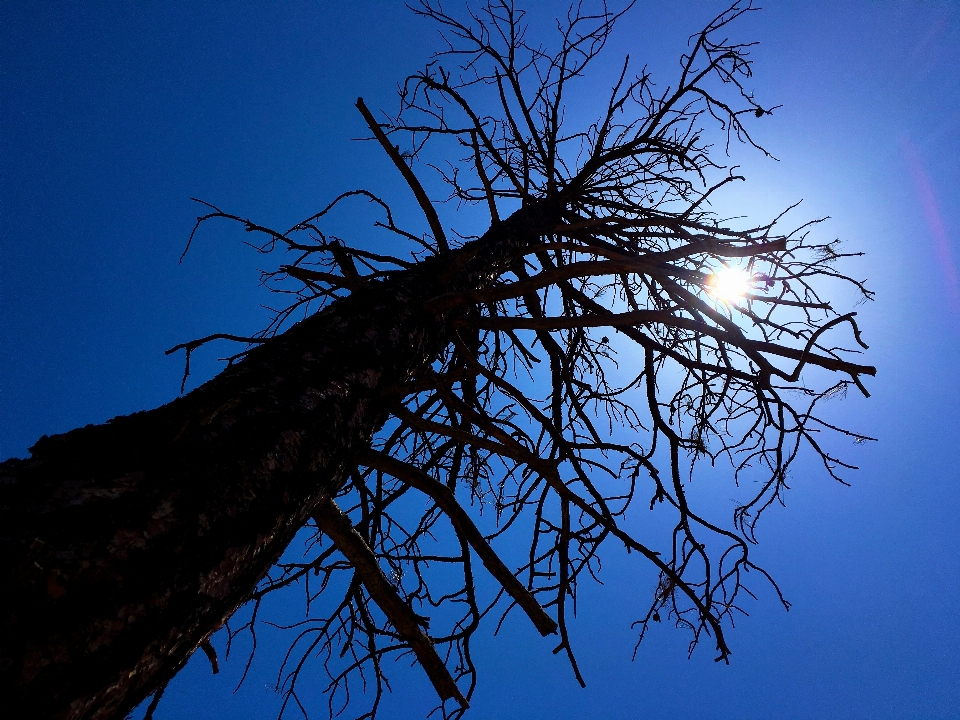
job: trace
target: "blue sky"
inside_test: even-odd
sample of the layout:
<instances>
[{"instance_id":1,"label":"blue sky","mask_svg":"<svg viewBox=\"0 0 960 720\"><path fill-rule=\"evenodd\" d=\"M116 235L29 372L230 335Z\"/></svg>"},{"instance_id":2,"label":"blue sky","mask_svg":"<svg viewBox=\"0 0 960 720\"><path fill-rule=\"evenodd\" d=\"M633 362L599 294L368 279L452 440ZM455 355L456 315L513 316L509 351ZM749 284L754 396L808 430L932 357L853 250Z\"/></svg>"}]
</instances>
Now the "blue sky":
<instances>
[{"instance_id":1,"label":"blue sky","mask_svg":"<svg viewBox=\"0 0 960 720\"><path fill-rule=\"evenodd\" d=\"M765 105L784 105L760 128L759 137L780 161L736 151L748 180L719 203L721 212L765 218L802 197L801 217L832 216L823 232L867 253L853 273L868 279L878 298L858 311L878 377L869 384L873 397L834 403L830 416L880 440L848 451L860 469L843 488L809 466L797 469L787 501L761 524L758 558L777 578L794 608L786 614L767 592L731 634L732 665L714 665L708 648L687 660L685 635L660 627L631 661L635 609L651 592L651 579L614 556L604 568L604 586L585 590L573 632L588 686L581 691L561 658L517 621L476 649L481 681L468 718L899 718L960 718L960 542L957 429L960 421L960 4L932 2L772 2L733 30L739 39L757 39L754 91ZM351 141L365 130L352 102L361 94L369 106L393 109L395 83L420 66L437 43L436 33L396 3L32 3L7 1L0 6L0 457L21 456L39 436L158 405L177 395L182 365L163 349L212 332L254 333L265 321L257 269L272 262L255 256L228 227L210 228L177 264L197 211L194 196L278 227L292 225L342 190L364 185L404 203L403 190L376 146ZM233 695L238 662L213 679L200 654L168 691L157 718L274 718L278 697L269 691L269 647L246 685ZM686 40L724 4L640 2L619 28L607 51L608 73L626 52L670 83ZM431 689L417 671L400 668L383 718L423 717L432 705ZM196 381L218 369L215 350L196 355ZM554 8L540 3L535 16L549 18Z\"/></svg>"}]
</instances>

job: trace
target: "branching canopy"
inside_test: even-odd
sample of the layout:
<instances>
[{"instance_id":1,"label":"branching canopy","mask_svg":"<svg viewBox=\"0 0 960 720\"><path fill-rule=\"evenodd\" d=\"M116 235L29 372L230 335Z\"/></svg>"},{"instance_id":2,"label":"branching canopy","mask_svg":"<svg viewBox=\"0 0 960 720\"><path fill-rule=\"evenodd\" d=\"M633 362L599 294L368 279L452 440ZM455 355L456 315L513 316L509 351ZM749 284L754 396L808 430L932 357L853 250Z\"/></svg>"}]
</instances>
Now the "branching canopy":
<instances>
[{"instance_id":1,"label":"branching canopy","mask_svg":"<svg viewBox=\"0 0 960 720\"><path fill-rule=\"evenodd\" d=\"M836 267L848 254L812 238L815 222L787 228L784 214L750 228L715 215L710 202L726 185L744 179L721 163L736 143L760 149L747 127L772 113L748 92L751 45L727 40L733 22L754 8L737 2L690 39L676 83L661 89L626 59L600 117L587 127L571 127L564 110L624 12L577 2L560 21L553 50L530 41L523 14L508 0L490 0L463 15L449 12L434 0L419 0L411 10L440 26L446 45L426 67L400 84L398 114L378 120L361 99L356 103L372 134L408 185L430 229L425 235L397 226L388 203L365 189L346 192L309 219L282 233L212 207L197 223L228 217L264 239L260 252L287 251L289 260L262 280L286 300L268 329L248 342L265 341L295 317L417 267L423 256L447 257L450 275L471 261L507 218L548 208L549 224L533 228L531 240L489 270L478 287L453 289L426 302L424 312L453 318L451 339L429 369L393 389L393 410L371 447L356 454L349 482L313 515L314 534L303 562L281 562L255 593L253 617L242 629L255 634L262 598L295 585L305 592L307 610L277 678L289 709L299 704L298 683L314 661L327 673L331 714L337 714L363 690L362 717L373 717L388 684L384 661L398 653L414 652L452 717L463 712L476 683L470 643L480 625L519 609L565 656L582 684L569 628L580 581L596 574L604 547L621 546L656 571L645 612L640 609L635 626L641 641L651 622L669 621L691 633L690 649L708 637L720 661L731 654L725 631L739 609L748 573L777 585L753 560L756 523L765 510L782 498L792 465L805 446L833 477L851 466L825 449L824 432L867 440L820 417L819 404L853 385L866 396L862 380L876 371L856 358L863 344L854 313L835 310L826 294L845 282L867 300L871 291ZM415 244L416 252L404 259L353 247L323 230L329 214L357 201L369 201L380 215L375 224ZM761 479L724 525L690 498L689 483L696 466L729 463L734 480ZM436 171L457 206L477 205L490 214L490 230L473 240L445 227L419 178ZM670 515L672 531L661 544L652 544L642 508ZM741 284L731 295L718 288L725 277ZM181 346L190 352L215 336Z\"/></svg>"}]
</instances>

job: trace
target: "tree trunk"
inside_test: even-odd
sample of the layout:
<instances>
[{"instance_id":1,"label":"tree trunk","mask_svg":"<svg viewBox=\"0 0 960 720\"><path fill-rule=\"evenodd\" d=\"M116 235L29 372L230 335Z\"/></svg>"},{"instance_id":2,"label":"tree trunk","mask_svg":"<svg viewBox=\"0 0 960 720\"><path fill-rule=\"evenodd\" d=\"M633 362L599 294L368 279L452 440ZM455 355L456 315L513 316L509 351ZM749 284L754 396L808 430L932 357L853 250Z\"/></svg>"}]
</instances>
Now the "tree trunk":
<instances>
[{"instance_id":1,"label":"tree trunk","mask_svg":"<svg viewBox=\"0 0 960 720\"><path fill-rule=\"evenodd\" d=\"M480 240L380 282L368 282L351 295L251 351L247 357L195 391L164 406L37 441L31 458L0 463L0 572L5 579L0 632L0 698L15 717L99 720L120 719L179 670L193 651L243 603L322 500L336 492L349 469L352 453L365 447L389 414L389 392L429 366L448 342L454 317L425 312L423 302L442 293L484 287L512 262L517 250L556 224L556 214L532 204L492 227Z\"/></svg>"}]
</instances>

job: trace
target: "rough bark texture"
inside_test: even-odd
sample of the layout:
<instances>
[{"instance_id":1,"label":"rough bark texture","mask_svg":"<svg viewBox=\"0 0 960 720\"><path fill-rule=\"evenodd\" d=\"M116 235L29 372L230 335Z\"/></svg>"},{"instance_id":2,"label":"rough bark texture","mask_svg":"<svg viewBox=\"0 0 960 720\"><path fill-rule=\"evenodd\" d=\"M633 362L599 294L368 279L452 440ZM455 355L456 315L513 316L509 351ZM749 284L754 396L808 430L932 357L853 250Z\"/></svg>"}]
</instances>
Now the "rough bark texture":
<instances>
[{"instance_id":1,"label":"rough bark texture","mask_svg":"<svg viewBox=\"0 0 960 720\"><path fill-rule=\"evenodd\" d=\"M189 655L241 605L309 517L318 502L337 490L355 450L366 447L389 413L389 390L431 364L447 342L454 318L424 311L423 302L444 292L483 287L512 261L515 251L555 224L556 216L540 205L531 205L491 228L481 240L381 282L372 282L265 344L203 386L163 407L38 440L29 459L0 463L0 575L5 579L0 632L0 694L9 717L103 720L121 718L183 666Z\"/></svg>"}]
</instances>

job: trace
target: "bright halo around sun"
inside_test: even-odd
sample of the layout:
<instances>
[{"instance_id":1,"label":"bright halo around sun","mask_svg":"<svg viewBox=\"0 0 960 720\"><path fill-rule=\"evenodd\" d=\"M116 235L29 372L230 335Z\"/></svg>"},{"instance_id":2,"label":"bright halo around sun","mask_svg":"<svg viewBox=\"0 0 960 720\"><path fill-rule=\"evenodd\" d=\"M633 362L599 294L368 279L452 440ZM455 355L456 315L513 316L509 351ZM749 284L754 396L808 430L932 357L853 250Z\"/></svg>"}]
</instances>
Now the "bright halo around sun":
<instances>
[{"instance_id":1,"label":"bright halo around sun","mask_svg":"<svg viewBox=\"0 0 960 720\"><path fill-rule=\"evenodd\" d=\"M707 289L709 293L719 300L726 302L735 302L745 296L752 288L753 275L742 269L734 267L723 267L711 273L707 281Z\"/></svg>"}]
</instances>

